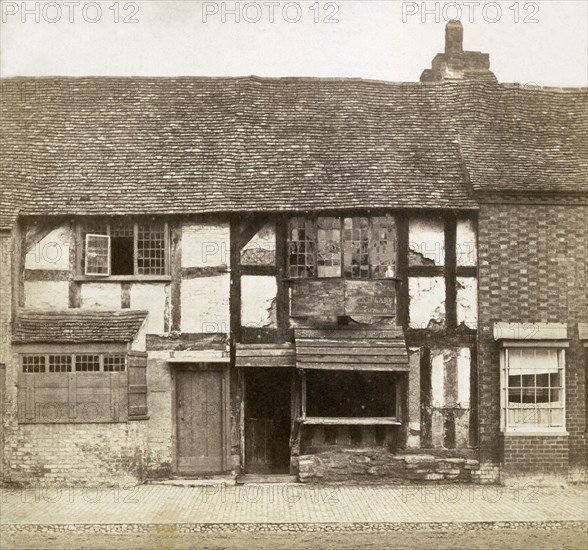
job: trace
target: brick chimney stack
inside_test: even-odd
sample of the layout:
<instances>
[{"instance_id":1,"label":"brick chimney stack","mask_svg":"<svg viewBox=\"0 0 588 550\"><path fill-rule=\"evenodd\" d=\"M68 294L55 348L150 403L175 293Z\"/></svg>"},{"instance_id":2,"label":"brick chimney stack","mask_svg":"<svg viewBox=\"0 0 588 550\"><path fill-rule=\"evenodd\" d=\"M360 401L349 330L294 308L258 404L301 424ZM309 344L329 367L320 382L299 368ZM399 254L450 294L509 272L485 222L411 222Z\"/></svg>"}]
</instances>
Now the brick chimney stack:
<instances>
[{"instance_id":1,"label":"brick chimney stack","mask_svg":"<svg viewBox=\"0 0 588 550\"><path fill-rule=\"evenodd\" d=\"M451 20L446 24L445 41L445 54L448 58L453 56L463 54L463 26L459 20Z\"/></svg>"},{"instance_id":2,"label":"brick chimney stack","mask_svg":"<svg viewBox=\"0 0 588 550\"><path fill-rule=\"evenodd\" d=\"M464 31L461 22L457 20L451 20L446 24L445 39L445 52L437 54L433 60L431 69L427 69L421 74L420 82L428 82L450 80L459 80L470 79L496 81L496 77L490 70L490 63L489 54L472 51L463 51L463 39Z\"/></svg>"}]
</instances>

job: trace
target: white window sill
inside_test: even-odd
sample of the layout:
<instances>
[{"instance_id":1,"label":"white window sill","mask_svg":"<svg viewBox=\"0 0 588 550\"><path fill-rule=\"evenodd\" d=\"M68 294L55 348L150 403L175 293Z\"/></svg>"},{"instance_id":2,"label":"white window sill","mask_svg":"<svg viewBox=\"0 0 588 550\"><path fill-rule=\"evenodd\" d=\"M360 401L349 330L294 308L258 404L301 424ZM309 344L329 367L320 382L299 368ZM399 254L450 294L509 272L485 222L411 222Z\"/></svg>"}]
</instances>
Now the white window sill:
<instances>
[{"instance_id":1,"label":"white window sill","mask_svg":"<svg viewBox=\"0 0 588 550\"><path fill-rule=\"evenodd\" d=\"M170 275L119 275L109 276L87 275L82 275L80 276L75 276L73 281L80 282L102 282L106 283L111 282L170 282L172 278Z\"/></svg>"},{"instance_id":2,"label":"white window sill","mask_svg":"<svg viewBox=\"0 0 588 550\"><path fill-rule=\"evenodd\" d=\"M515 430L511 429L503 431L504 436L567 436L570 434L564 429L551 429L545 428L543 429L535 429L537 430L527 429Z\"/></svg>"}]
</instances>

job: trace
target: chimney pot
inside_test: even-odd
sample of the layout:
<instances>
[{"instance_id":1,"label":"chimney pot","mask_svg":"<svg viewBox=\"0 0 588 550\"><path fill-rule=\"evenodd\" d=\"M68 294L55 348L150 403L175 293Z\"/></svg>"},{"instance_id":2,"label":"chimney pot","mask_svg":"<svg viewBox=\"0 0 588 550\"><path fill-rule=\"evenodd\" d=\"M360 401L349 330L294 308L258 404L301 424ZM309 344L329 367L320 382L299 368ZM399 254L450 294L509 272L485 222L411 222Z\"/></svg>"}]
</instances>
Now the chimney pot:
<instances>
[{"instance_id":1,"label":"chimney pot","mask_svg":"<svg viewBox=\"0 0 588 550\"><path fill-rule=\"evenodd\" d=\"M445 45L445 54L449 57L463 54L463 26L459 20L451 20L446 24Z\"/></svg>"}]
</instances>

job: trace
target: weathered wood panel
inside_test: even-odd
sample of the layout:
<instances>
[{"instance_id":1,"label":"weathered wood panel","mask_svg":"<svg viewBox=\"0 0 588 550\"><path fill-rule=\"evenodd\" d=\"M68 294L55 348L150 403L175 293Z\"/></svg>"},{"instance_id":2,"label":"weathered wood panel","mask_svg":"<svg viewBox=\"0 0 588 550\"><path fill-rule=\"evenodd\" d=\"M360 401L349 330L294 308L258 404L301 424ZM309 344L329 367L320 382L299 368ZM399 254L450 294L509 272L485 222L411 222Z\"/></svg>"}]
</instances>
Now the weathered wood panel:
<instances>
[{"instance_id":1,"label":"weathered wood panel","mask_svg":"<svg viewBox=\"0 0 588 550\"><path fill-rule=\"evenodd\" d=\"M273 437L274 427L272 419L263 419L251 418L246 420L246 434L245 438L246 444L246 458L247 462L246 467L247 471L252 472L258 470L271 469L273 462L272 450L273 446Z\"/></svg>"},{"instance_id":2,"label":"weathered wood panel","mask_svg":"<svg viewBox=\"0 0 588 550\"><path fill-rule=\"evenodd\" d=\"M85 423L126 421L128 417L127 372L74 372L72 373L19 373L18 384L18 415L20 423Z\"/></svg>"},{"instance_id":3,"label":"weathered wood panel","mask_svg":"<svg viewBox=\"0 0 588 550\"><path fill-rule=\"evenodd\" d=\"M400 420L394 417L306 417L304 418L299 418L299 423L307 425L337 425L341 426L366 425L399 425L401 424Z\"/></svg>"},{"instance_id":4,"label":"weathered wood panel","mask_svg":"<svg viewBox=\"0 0 588 550\"><path fill-rule=\"evenodd\" d=\"M361 356L365 357L369 352L369 356L397 356L406 357L406 351L402 348L392 348L389 346L376 346L372 347L366 346L361 346L361 348L348 348L346 344L345 349L345 354L348 356ZM301 345L297 348L296 353L298 355L307 355L312 356L318 353L323 356L328 355L341 355L340 347L342 342L339 342L339 346L323 346L321 341L320 346Z\"/></svg>"},{"instance_id":5,"label":"weathered wood panel","mask_svg":"<svg viewBox=\"0 0 588 550\"><path fill-rule=\"evenodd\" d=\"M396 317L396 280L347 280L341 279L333 280L329 279L323 280L318 280L296 280L291 282L292 295L291 300L291 315L295 317L362 315Z\"/></svg>"},{"instance_id":6,"label":"weathered wood panel","mask_svg":"<svg viewBox=\"0 0 588 550\"><path fill-rule=\"evenodd\" d=\"M300 280L292 281L291 286L291 309L290 313L292 317L325 316L341 316L345 315L344 299L345 299L345 291L343 278L335 280Z\"/></svg>"},{"instance_id":7,"label":"weathered wood panel","mask_svg":"<svg viewBox=\"0 0 588 550\"><path fill-rule=\"evenodd\" d=\"M222 370L215 368L205 368L196 370L178 371L176 379L176 396L178 471L186 473L206 473L219 472L223 470L223 421Z\"/></svg>"},{"instance_id":8,"label":"weathered wood panel","mask_svg":"<svg viewBox=\"0 0 588 550\"><path fill-rule=\"evenodd\" d=\"M345 315L362 315L396 317L396 284L394 280L375 280L371 281L345 280Z\"/></svg>"},{"instance_id":9,"label":"weathered wood panel","mask_svg":"<svg viewBox=\"0 0 588 550\"><path fill-rule=\"evenodd\" d=\"M406 355L373 355L369 354L359 355L347 355L343 349L343 354L333 355L328 355L317 353L299 358L304 364L313 363L323 363L352 364L357 365L359 369L363 364L379 364L384 366L389 365L407 365Z\"/></svg>"},{"instance_id":10,"label":"weathered wood panel","mask_svg":"<svg viewBox=\"0 0 588 550\"><path fill-rule=\"evenodd\" d=\"M129 352L128 359L128 412L129 420L142 420L147 418L148 411L147 402L147 352Z\"/></svg>"},{"instance_id":11,"label":"weathered wood panel","mask_svg":"<svg viewBox=\"0 0 588 550\"><path fill-rule=\"evenodd\" d=\"M296 338L320 338L324 340L338 340L339 345L343 339L347 343L353 339L357 340L374 339L378 340L394 338L404 339L402 328L395 329L375 330L350 329L345 327L340 327L335 329L295 329L295 334Z\"/></svg>"},{"instance_id":12,"label":"weathered wood panel","mask_svg":"<svg viewBox=\"0 0 588 550\"><path fill-rule=\"evenodd\" d=\"M403 371L409 370L407 353L402 330L365 331L344 329L340 330L326 330L296 329L295 333L296 341L296 358L298 368L305 369Z\"/></svg>"},{"instance_id":13,"label":"weathered wood panel","mask_svg":"<svg viewBox=\"0 0 588 550\"><path fill-rule=\"evenodd\" d=\"M296 367L295 351L293 346L289 344L253 344L249 345L237 344L235 354L235 365L238 367Z\"/></svg>"}]
</instances>

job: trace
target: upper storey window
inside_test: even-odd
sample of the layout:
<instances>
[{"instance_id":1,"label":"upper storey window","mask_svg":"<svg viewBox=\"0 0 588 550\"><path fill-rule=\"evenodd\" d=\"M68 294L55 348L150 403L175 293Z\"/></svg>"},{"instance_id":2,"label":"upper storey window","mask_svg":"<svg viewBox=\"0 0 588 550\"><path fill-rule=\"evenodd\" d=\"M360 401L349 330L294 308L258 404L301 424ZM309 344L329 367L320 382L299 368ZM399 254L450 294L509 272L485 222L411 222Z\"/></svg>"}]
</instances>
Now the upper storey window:
<instances>
[{"instance_id":1,"label":"upper storey window","mask_svg":"<svg viewBox=\"0 0 588 550\"><path fill-rule=\"evenodd\" d=\"M293 278L318 278L341 277L353 279L386 278L394 277L396 269L396 227L394 218L390 216L358 217L334 217L320 216L315 218L305 217L294 217L290 219L288 236L289 240L289 276Z\"/></svg>"},{"instance_id":2,"label":"upper storey window","mask_svg":"<svg viewBox=\"0 0 588 550\"><path fill-rule=\"evenodd\" d=\"M95 224L83 227L81 232L82 242L82 271L83 275L100 276L152 276L165 275L167 271L167 237L166 224L157 222L137 223L113 222L111 223Z\"/></svg>"}]
</instances>

